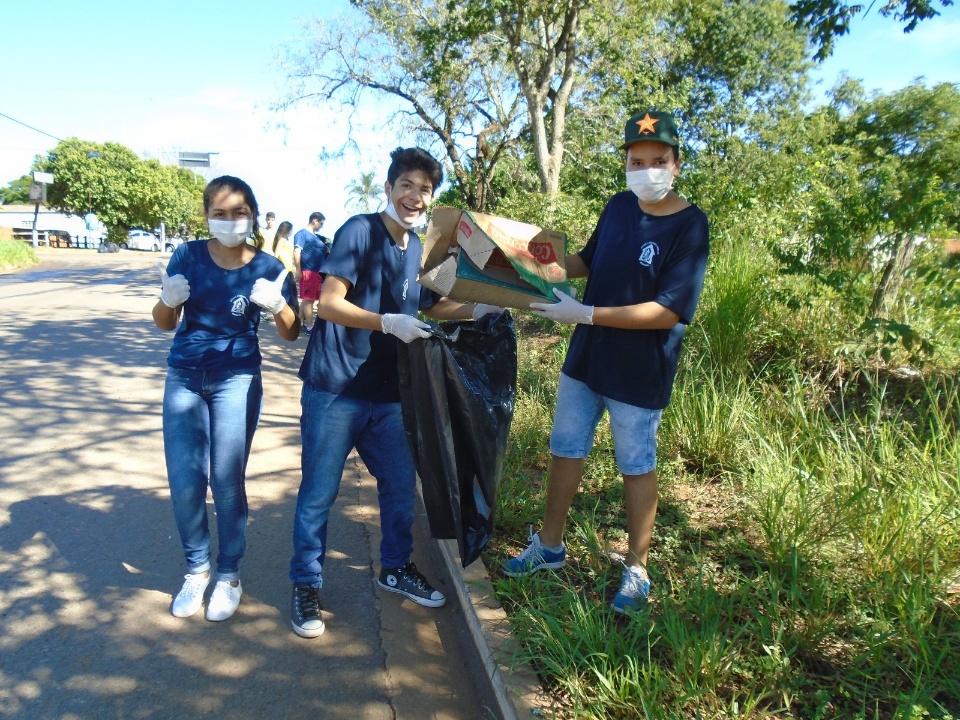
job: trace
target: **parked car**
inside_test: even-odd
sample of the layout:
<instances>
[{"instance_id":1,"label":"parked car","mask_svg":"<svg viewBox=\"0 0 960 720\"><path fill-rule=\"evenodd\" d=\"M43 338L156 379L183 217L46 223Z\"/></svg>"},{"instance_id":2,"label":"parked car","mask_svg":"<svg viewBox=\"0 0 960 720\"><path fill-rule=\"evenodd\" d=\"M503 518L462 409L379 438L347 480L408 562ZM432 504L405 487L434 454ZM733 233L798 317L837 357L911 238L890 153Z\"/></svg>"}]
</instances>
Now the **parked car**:
<instances>
[{"instance_id":1,"label":"parked car","mask_svg":"<svg viewBox=\"0 0 960 720\"><path fill-rule=\"evenodd\" d=\"M168 236L165 241L164 247L164 251L168 253L172 253L175 249L185 242L187 242L185 238L178 236Z\"/></svg>"},{"instance_id":2,"label":"parked car","mask_svg":"<svg viewBox=\"0 0 960 720\"><path fill-rule=\"evenodd\" d=\"M130 229L126 242L120 242L120 249L144 250L156 252L160 252L160 241L158 237L152 233L148 231L140 229Z\"/></svg>"}]
</instances>

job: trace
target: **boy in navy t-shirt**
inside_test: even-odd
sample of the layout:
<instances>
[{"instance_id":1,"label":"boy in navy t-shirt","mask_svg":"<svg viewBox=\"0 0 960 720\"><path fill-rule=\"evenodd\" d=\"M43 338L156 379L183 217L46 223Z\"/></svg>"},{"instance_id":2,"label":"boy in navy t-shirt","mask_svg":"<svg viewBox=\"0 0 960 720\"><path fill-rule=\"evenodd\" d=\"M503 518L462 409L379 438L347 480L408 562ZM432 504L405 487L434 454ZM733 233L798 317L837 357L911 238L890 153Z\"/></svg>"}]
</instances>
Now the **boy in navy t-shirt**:
<instances>
[{"instance_id":1,"label":"boy in navy t-shirt","mask_svg":"<svg viewBox=\"0 0 960 720\"><path fill-rule=\"evenodd\" d=\"M304 332L310 334L314 320L314 305L319 297L321 285L321 268L323 260L327 253L326 239L318 233L326 220L321 212L314 212L309 217L307 226L296 233L294 237L294 256L300 300L300 316Z\"/></svg>"},{"instance_id":2,"label":"boy in navy t-shirt","mask_svg":"<svg viewBox=\"0 0 960 720\"><path fill-rule=\"evenodd\" d=\"M337 496L346 458L354 447L377 482L381 529L379 586L429 608L444 605L445 596L433 588L411 561L416 472L402 421L399 390L398 343L428 337L428 325L417 318L418 310L436 319L467 319L503 309L485 305L463 304L439 297L417 283L422 244L411 228L423 217L443 176L440 164L421 148L399 148L392 152L386 181L387 207L384 212L354 216L341 226L323 266L324 283L318 306L318 318L298 375L303 380L301 429L302 441L302 476L294 519L293 546L289 575L292 582L291 621L294 632L302 637L318 637L324 630L319 594L323 579L329 513Z\"/></svg>"},{"instance_id":3,"label":"boy in navy t-shirt","mask_svg":"<svg viewBox=\"0 0 960 720\"><path fill-rule=\"evenodd\" d=\"M617 462L624 479L629 549L621 584L611 606L620 614L642 607L651 587L646 568L657 506L656 433L662 411L669 402L684 333L693 316L703 284L709 251L708 222L703 212L671 190L680 168L679 137L671 114L652 110L631 117L625 128L625 167L628 190L611 197L583 251L566 257L568 277L589 277L582 303L557 291L559 304L532 303L533 312L561 323L576 323L561 375L550 443L551 457L545 513L540 533L531 536L528 548L502 566L508 576L525 575L544 568L557 569L565 563L563 533L566 517L581 480L585 459L592 446L595 429L605 410L609 412Z\"/></svg>"}]
</instances>

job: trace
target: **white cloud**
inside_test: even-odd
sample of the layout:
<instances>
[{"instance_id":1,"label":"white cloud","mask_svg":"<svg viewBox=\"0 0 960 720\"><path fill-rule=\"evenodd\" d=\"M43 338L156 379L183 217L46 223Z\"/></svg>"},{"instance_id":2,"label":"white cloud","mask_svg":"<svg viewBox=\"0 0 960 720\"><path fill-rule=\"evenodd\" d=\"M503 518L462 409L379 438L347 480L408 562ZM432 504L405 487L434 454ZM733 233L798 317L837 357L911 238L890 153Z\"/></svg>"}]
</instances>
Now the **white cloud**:
<instances>
[{"instance_id":1,"label":"white cloud","mask_svg":"<svg viewBox=\"0 0 960 720\"><path fill-rule=\"evenodd\" d=\"M920 22L911 33L903 33L903 24L895 23L888 38L895 41L899 45L907 45L923 51L925 54L948 53L956 55L958 46L957 38L960 33L960 20L945 20L941 18L934 18Z\"/></svg>"}]
</instances>

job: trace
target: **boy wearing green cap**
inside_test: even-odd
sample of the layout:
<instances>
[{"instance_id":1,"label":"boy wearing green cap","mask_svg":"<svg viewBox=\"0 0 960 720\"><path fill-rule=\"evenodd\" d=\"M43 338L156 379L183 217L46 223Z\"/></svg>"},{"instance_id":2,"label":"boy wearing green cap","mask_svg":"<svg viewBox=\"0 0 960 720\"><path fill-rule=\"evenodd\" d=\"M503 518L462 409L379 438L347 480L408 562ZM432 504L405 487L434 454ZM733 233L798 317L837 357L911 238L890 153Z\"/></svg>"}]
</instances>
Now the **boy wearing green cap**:
<instances>
[{"instance_id":1,"label":"boy wearing green cap","mask_svg":"<svg viewBox=\"0 0 960 720\"><path fill-rule=\"evenodd\" d=\"M671 190L680 169L679 142L675 121L669 112L651 110L632 116L625 126L624 142L627 191L616 194L608 202L583 250L565 257L568 277L588 277L583 303L556 290L560 303L531 303L532 312L557 322L576 324L559 382L555 416L550 440L551 456L545 513L540 533L530 535L528 548L502 565L507 576L523 576L544 568L555 569L566 564L563 531L568 511L581 481L585 460L593 444L595 429L605 410L609 413L616 458L624 482L629 549L619 591L612 600L612 609L623 614L644 605L651 585L646 569L657 505L656 434L662 411L669 402L684 333L694 313L703 284L709 250L708 223L703 211Z\"/></svg>"}]
</instances>

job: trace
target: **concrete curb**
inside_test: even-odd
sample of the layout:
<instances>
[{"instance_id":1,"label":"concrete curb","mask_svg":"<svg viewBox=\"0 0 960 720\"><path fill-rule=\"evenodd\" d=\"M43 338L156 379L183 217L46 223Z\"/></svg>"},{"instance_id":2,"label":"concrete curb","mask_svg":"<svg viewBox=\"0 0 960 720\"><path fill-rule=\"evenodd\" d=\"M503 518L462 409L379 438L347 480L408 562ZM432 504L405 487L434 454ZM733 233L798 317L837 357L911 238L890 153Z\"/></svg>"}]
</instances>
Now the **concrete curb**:
<instances>
[{"instance_id":1,"label":"concrete curb","mask_svg":"<svg viewBox=\"0 0 960 720\"><path fill-rule=\"evenodd\" d=\"M464 652L472 652L485 671L491 697L496 700L500 720L517 720L539 714L539 709L548 706L542 700L542 688L536 675L528 665L511 666L512 630L508 617L497 600L485 564L479 559L462 569L456 540L436 540L430 544L436 560L454 592L456 601L462 611L468 635L472 642L473 648L464 648Z\"/></svg>"}]
</instances>

